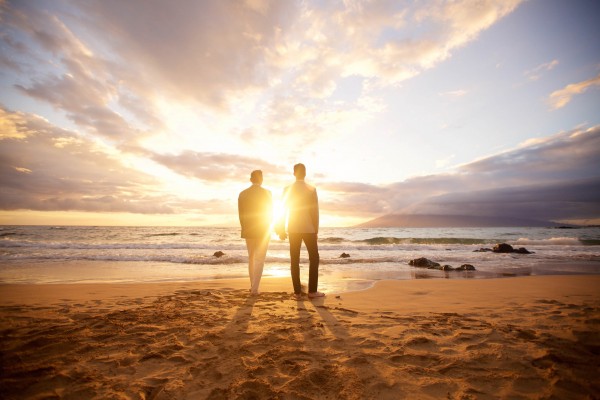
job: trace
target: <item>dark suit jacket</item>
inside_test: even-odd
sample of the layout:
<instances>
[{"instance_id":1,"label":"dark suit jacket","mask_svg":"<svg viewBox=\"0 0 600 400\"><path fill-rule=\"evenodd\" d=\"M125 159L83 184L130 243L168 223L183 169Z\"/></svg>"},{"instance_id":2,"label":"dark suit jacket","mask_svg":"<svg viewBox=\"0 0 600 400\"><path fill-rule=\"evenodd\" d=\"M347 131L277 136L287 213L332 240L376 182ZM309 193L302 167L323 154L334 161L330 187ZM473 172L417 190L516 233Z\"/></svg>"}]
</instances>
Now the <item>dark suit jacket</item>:
<instances>
[{"instance_id":1,"label":"dark suit jacket","mask_svg":"<svg viewBox=\"0 0 600 400\"><path fill-rule=\"evenodd\" d=\"M272 197L271 192L263 188L259 185L253 185L241 192L238 198L238 206L239 218L241 226L241 238L261 238L268 234L271 228L272 214Z\"/></svg>"}]
</instances>

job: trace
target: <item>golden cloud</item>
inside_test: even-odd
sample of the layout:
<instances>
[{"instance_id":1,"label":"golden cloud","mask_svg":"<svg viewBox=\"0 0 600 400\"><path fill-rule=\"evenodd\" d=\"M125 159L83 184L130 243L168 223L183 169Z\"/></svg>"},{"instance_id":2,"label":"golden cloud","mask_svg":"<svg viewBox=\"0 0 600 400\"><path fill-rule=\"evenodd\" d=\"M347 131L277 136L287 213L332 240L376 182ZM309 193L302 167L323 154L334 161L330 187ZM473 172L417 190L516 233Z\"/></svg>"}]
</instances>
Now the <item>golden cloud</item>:
<instances>
[{"instance_id":1,"label":"golden cloud","mask_svg":"<svg viewBox=\"0 0 600 400\"><path fill-rule=\"evenodd\" d=\"M581 94L590 88L596 86L600 86L600 73L596 77L583 81L576 83L570 84L566 86L562 89L555 91L551 93L548 100L552 109L556 110L565 106L570 102L575 95Z\"/></svg>"}]
</instances>

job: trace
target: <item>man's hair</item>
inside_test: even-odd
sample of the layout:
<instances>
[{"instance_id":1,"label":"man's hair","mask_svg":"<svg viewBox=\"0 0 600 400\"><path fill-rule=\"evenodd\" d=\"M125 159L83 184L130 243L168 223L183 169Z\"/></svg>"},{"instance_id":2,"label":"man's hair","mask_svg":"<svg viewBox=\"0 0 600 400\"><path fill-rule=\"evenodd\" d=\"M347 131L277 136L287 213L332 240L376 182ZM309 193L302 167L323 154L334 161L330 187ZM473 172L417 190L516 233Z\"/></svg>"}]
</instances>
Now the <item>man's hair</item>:
<instances>
[{"instance_id":1,"label":"man's hair","mask_svg":"<svg viewBox=\"0 0 600 400\"><path fill-rule=\"evenodd\" d=\"M304 164L300 163L299 163L295 165L294 166L294 176L298 178L304 178L306 175L306 168Z\"/></svg>"},{"instance_id":2,"label":"man's hair","mask_svg":"<svg viewBox=\"0 0 600 400\"><path fill-rule=\"evenodd\" d=\"M250 181L253 183L261 183L263 177L262 175L262 171L260 170L254 170L253 172L252 170L250 177Z\"/></svg>"}]
</instances>

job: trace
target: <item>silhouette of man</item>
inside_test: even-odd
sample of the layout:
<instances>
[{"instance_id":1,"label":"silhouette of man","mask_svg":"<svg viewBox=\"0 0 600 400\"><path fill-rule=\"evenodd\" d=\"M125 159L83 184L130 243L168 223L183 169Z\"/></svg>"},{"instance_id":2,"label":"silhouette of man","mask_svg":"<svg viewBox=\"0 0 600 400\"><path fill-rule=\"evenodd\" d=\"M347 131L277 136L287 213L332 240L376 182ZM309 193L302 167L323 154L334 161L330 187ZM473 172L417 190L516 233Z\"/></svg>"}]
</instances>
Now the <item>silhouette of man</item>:
<instances>
[{"instance_id":1,"label":"silhouette of man","mask_svg":"<svg viewBox=\"0 0 600 400\"><path fill-rule=\"evenodd\" d=\"M262 170L255 170L251 172L250 180L252 185L240 193L238 199L238 209L241 228L241 237L245 239L248 253L248 267L251 286L250 291L252 295L257 295L259 286L263 271L266 254L271 232L272 210L272 196L270 191L261 187L263 180Z\"/></svg>"},{"instance_id":2,"label":"silhouette of man","mask_svg":"<svg viewBox=\"0 0 600 400\"><path fill-rule=\"evenodd\" d=\"M308 298L324 297L323 293L317 291L318 285L319 251L318 253L317 237L319 226L319 219L318 198L316 188L308 184L304 181L306 174L306 167L302 164L295 164L294 169L295 183L285 188L283 193L284 213L277 227L277 233L283 241L286 237L285 223L287 218L287 233L289 237L292 281L296 298L301 298L302 294L301 288L299 263L301 246L303 241L309 254L309 269Z\"/></svg>"}]
</instances>

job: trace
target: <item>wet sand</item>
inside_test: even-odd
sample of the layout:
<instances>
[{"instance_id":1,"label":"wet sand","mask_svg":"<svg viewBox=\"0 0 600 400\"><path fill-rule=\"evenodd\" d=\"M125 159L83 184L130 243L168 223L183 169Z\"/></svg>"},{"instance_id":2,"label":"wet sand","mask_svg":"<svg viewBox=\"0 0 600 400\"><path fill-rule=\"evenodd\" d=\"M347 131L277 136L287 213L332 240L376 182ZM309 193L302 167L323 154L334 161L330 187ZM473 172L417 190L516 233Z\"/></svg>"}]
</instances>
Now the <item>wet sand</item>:
<instances>
[{"instance_id":1,"label":"wet sand","mask_svg":"<svg viewBox=\"0 0 600 400\"><path fill-rule=\"evenodd\" d=\"M600 276L535 276L503 279L379 281L373 288L358 292L331 294L323 299L298 301L289 296L290 282L285 278L264 278L261 296L249 297L246 279L178 283L140 284L0 285L1 392L4 399L95 399L388 399L409 398L492 399L499 398L522 399L600 399Z\"/></svg>"}]
</instances>

